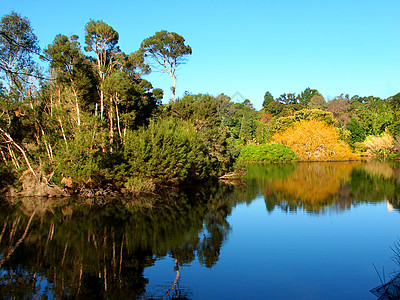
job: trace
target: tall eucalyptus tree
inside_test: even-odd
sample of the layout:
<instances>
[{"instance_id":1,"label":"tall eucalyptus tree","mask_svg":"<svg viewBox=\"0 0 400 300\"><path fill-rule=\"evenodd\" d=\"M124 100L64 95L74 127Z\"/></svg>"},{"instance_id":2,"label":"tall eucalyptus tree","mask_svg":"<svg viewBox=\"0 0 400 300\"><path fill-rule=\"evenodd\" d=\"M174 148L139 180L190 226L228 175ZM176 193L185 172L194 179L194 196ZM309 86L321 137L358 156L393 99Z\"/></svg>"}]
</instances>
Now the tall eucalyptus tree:
<instances>
[{"instance_id":1,"label":"tall eucalyptus tree","mask_svg":"<svg viewBox=\"0 0 400 300\"><path fill-rule=\"evenodd\" d=\"M151 65L170 75L173 82L171 89L172 93L172 102L175 102L176 88L176 70L178 67L186 62L186 56L192 54L192 50L190 46L185 44L185 39L180 35L174 32L168 32L164 30L163 31L157 32L152 36L144 40L141 45L141 48L144 52L146 57Z\"/></svg>"}]
</instances>

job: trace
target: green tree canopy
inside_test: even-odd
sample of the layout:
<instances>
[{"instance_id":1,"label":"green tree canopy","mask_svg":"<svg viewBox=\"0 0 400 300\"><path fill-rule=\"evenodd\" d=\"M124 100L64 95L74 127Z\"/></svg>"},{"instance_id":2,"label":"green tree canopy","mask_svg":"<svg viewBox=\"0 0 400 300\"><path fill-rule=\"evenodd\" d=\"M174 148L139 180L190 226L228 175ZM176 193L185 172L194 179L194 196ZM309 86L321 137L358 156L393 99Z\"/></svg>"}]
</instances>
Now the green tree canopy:
<instances>
[{"instance_id":1,"label":"green tree canopy","mask_svg":"<svg viewBox=\"0 0 400 300\"><path fill-rule=\"evenodd\" d=\"M265 110L272 102L273 104L274 99L272 95L269 91L267 91L264 96L264 100L262 106Z\"/></svg>"},{"instance_id":2,"label":"green tree canopy","mask_svg":"<svg viewBox=\"0 0 400 300\"><path fill-rule=\"evenodd\" d=\"M186 63L186 56L192 54L191 46L185 45L185 39L180 35L174 32L168 32L164 30L163 31L157 32L152 36L144 40L141 45L141 49L143 50L151 65L162 70L170 75L173 82L171 89L172 93L172 102L175 102L176 88L176 69L182 64Z\"/></svg>"},{"instance_id":3,"label":"green tree canopy","mask_svg":"<svg viewBox=\"0 0 400 300\"><path fill-rule=\"evenodd\" d=\"M25 81L27 76L30 76L35 74L37 70L32 54L39 52L40 48L38 44L37 38L32 29L29 20L12 11L11 13L2 17L0 23L0 72L5 74L6 78L4 85L10 93L11 88L21 89L21 82Z\"/></svg>"}]
</instances>

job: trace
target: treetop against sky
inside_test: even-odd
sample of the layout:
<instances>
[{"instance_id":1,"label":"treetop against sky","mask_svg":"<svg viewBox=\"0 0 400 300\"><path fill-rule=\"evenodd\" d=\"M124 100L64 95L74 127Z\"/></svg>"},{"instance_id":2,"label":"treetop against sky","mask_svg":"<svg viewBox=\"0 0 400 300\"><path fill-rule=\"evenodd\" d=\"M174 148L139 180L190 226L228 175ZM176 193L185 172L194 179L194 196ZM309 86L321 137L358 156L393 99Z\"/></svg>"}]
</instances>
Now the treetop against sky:
<instances>
[{"instance_id":1,"label":"treetop against sky","mask_svg":"<svg viewBox=\"0 0 400 300\"><path fill-rule=\"evenodd\" d=\"M85 26L90 20L102 20L119 32L119 47L126 52L133 52L139 49L142 41L160 30L175 32L183 36L193 51L186 65L177 70L178 83L175 96L182 97L184 92L217 94L224 93L229 96L240 95L250 100L257 109L261 108L265 92L269 90L275 98L284 93L299 93L308 87L316 89L328 100L342 93L364 96L372 95L386 98L399 92L400 70L400 20L397 15L400 10L400 2L396 0L376 1L372 0L306 1L289 0L283 1L176 1L172 4L164 1L119 1L111 3L107 1L71 1L67 3L47 0L32 1L24 0L12 1L0 0L1 17L14 11L29 19L42 49L52 42L57 34L78 35L80 43L84 46ZM165 92L164 103L171 98L171 80L164 74L154 72L146 77L156 87L162 88Z\"/></svg>"}]
</instances>

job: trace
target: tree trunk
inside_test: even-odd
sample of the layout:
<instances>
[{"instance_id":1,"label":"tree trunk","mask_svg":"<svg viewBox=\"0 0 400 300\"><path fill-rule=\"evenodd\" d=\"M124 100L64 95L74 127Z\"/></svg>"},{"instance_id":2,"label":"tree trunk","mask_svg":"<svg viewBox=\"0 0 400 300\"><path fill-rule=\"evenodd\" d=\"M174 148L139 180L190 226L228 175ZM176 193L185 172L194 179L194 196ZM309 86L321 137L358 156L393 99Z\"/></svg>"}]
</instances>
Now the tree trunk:
<instances>
[{"instance_id":1,"label":"tree trunk","mask_svg":"<svg viewBox=\"0 0 400 300\"><path fill-rule=\"evenodd\" d=\"M100 98L101 104L100 102L101 109L100 107L101 113L100 112L101 119L103 119L104 107L104 95L102 89L100 93L100 96L101 100Z\"/></svg>"},{"instance_id":2,"label":"tree trunk","mask_svg":"<svg viewBox=\"0 0 400 300\"><path fill-rule=\"evenodd\" d=\"M120 125L120 120L118 106L118 98L116 94L115 108L116 106L116 112L117 126L119 135L122 140L121 128Z\"/></svg>"},{"instance_id":3,"label":"tree trunk","mask_svg":"<svg viewBox=\"0 0 400 300\"><path fill-rule=\"evenodd\" d=\"M77 114L77 124L79 127L81 123L80 120L80 111L78 99L77 93L74 87L72 87L73 92L75 97L76 110Z\"/></svg>"},{"instance_id":4,"label":"tree trunk","mask_svg":"<svg viewBox=\"0 0 400 300\"><path fill-rule=\"evenodd\" d=\"M63 138L65 142L66 146L68 146L67 140L65 134L63 127L62 122L60 117L58 117L58 122L59 120L61 130L63 137Z\"/></svg>"},{"instance_id":5,"label":"tree trunk","mask_svg":"<svg viewBox=\"0 0 400 300\"><path fill-rule=\"evenodd\" d=\"M28 167L32 174L36 177L36 174L30 164L25 152L22 148L22 147L17 144L12 138L9 134L2 129L0 127L0 132L8 139L8 143L9 142L17 148L19 149L22 154Z\"/></svg>"},{"instance_id":6,"label":"tree trunk","mask_svg":"<svg viewBox=\"0 0 400 300\"><path fill-rule=\"evenodd\" d=\"M173 81L173 86L171 87L172 95L172 102L176 101L175 100L176 88L176 81L177 81L176 77L172 74L171 73L171 77Z\"/></svg>"},{"instance_id":7,"label":"tree trunk","mask_svg":"<svg viewBox=\"0 0 400 300\"><path fill-rule=\"evenodd\" d=\"M113 142L113 125L114 127L113 122L113 100L114 99L110 98L110 110L109 114L110 128L110 134L109 132L110 138L110 144L114 143Z\"/></svg>"}]
</instances>

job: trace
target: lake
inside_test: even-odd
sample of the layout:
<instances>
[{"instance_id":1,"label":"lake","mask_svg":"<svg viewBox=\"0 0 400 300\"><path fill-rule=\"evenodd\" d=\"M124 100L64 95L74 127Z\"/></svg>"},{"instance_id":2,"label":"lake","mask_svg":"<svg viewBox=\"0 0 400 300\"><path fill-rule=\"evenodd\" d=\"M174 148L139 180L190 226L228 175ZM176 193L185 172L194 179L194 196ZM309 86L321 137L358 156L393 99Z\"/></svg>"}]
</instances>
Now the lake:
<instances>
[{"instance_id":1,"label":"lake","mask_svg":"<svg viewBox=\"0 0 400 300\"><path fill-rule=\"evenodd\" d=\"M247 176L240 182L233 184L212 184L142 199L37 199L25 198L2 202L0 208L0 296L7 299L16 298L60 299L68 297L120 299L357 299L377 299L369 290L390 279L400 267L394 262L396 243L400 243L400 164L395 162L370 161L360 162L307 163L249 166Z\"/></svg>"}]
</instances>

